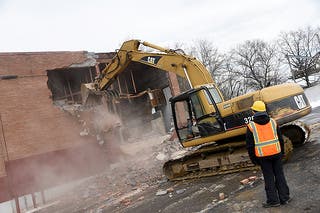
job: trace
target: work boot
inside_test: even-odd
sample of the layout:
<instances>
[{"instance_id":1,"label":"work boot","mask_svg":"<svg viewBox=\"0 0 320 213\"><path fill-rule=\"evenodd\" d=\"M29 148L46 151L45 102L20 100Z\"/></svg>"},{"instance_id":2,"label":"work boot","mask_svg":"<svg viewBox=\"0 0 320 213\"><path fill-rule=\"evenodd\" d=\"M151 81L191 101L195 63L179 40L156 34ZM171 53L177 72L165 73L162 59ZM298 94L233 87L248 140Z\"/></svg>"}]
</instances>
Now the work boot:
<instances>
[{"instance_id":1,"label":"work boot","mask_svg":"<svg viewBox=\"0 0 320 213\"><path fill-rule=\"evenodd\" d=\"M280 203L269 203L265 202L267 203L262 203L262 206L265 208L275 207L279 207L280 205Z\"/></svg>"},{"instance_id":2,"label":"work boot","mask_svg":"<svg viewBox=\"0 0 320 213\"><path fill-rule=\"evenodd\" d=\"M280 204L283 205L290 203L292 199L292 197L290 197L285 201L281 201Z\"/></svg>"}]
</instances>

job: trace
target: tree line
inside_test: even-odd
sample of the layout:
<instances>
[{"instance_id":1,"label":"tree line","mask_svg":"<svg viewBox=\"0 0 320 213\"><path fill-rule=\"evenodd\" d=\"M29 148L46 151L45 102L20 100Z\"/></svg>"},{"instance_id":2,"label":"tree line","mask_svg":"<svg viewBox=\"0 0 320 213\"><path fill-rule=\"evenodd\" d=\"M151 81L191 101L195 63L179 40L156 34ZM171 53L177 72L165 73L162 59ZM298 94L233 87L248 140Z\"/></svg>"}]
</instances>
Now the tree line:
<instances>
[{"instance_id":1,"label":"tree line","mask_svg":"<svg viewBox=\"0 0 320 213\"><path fill-rule=\"evenodd\" d=\"M320 27L313 28L309 26L305 28L287 32L281 32L275 40L268 42L258 39L252 40L248 40L238 45L227 53L221 54L213 43L207 40L200 40L196 41L191 45L187 49L188 54L195 56L205 65L210 72L216 83L227 99L246 93L252 90L258 90L266 87L283 83L288 81L301 82L307 87L311 87L314 84L319 83L320 61ZM177 47L181 47L181 44L176 44Z\"/></svg>"}]
</instances>

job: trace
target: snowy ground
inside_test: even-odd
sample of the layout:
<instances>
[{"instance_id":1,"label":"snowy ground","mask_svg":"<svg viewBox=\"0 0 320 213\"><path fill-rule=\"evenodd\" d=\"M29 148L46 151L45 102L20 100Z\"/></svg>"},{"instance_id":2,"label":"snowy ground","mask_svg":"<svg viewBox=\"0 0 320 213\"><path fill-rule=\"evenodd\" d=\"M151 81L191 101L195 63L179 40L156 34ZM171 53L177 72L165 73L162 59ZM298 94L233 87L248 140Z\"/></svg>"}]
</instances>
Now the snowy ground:
<instances>
[{"instance_id":1,"label":"snowy ground","mask_svg":"<svg viewBox=\"0 0 320 213\"><path fill-rule=\"evenodd\" d=\"M312 107L314 108L318 106L320 106L320 84L319 84L315 86L307 89L306 88L305 93L309 100Z\"/></svg>"}]
</instances>

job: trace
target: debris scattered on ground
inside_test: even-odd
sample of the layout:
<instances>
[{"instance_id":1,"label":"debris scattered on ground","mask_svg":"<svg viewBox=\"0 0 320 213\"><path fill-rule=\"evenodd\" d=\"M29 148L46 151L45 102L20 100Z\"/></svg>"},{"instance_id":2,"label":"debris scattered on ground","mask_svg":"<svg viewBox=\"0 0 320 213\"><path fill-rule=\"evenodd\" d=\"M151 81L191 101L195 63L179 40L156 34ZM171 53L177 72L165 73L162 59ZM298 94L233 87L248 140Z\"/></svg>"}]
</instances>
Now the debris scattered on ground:
<instances>
[{"instance_id":1,"label":"debris scattered on ground","mask_svg":"<svg viewBox=\"0 0 320 213\"><path fill-rule=\"evenodd\" d=\"M167 189L167 193L168 191L169 193L174 191L174 189L175 188L171 187Z\"/></svg>"},{"instance_id":2,"label":"debris scattered on ground","mask_svg":"<svg viewBox=\"0 0 320 213\"><path fill-rule=\"evenodd\" d=\"M167 194L167 190L161 190L161 189L157 191L156 195L159 196L166 195Z\"/></svg>"},{"instance_id":3,"label":"debris scattered on ground","mask_svg":"<svg viewBox=\"0 0 320 213\"><path fill-rule=\"evenodd\" d=\"M176 194L181 194L185 192L187 190L185 189L178 189L180 190L176 190Z\"/></svg>"},{"instance_id":4,"label":"debris scattered on ground","mask_svg":"<svg viewBox=\"0 0 320 213\"><path fill-rule=\"evenodd\" d=\"M244 179L239 182L243 185L253 184L252 183L259 179L257 176L251 176L249 177Z\"/></svg>"},{"instance_id":5,"label":"debris scattered on ground","mask_svg":"<svg viewBox=\"0 0 320 213\"><path fill-rule=\"evenodd\" d=\"M126 206L129 206L131 204L131 200L128 198L126 198L122 200L121 201L120 203Z\"/></svg>"},{"instance_id":6,"label":"debris scattered on ground","mask_svg":"<svg viewBox=\"0 0 320 213\"><path fill-rule=\"evenodd\" d=\"M137 199L139 201L140 201L144 200L144 196L142 196Z\"/></svg>"},{"instance_id":7,"label":"debris scattered on ground","mask_svg":"<svg viewBox=\"0 0 320 213\"><path fill-rule=\"evenodd\" d=\"M225 199L225 195L222 191L220 194L219 192L219 198L220 200L224 200Z\"/></svg>"},{"instance_id":8,"label":"debris scattered on ground","mask_svg":"<svg viewBox=\"0 0 320 213\"><path fill-rule=\"evenodd\" d=\"M256 176L251 176L247 179L249 179L249 181L254 181L258 179L258 177Z\"/></svg>"},{"instance_id":9,"label":"debris scattered on ground","mask_svg":"<svg viewBox=\"0 0 320 213\"><path fill-rule=\"evenodd\" d=\"M245 185L249 183L249 179L247 178L244 179L239 182L243 185Z\"/></svg>"},{"instance_id":10,"label":"debris scattered on ground","mask_svg":"<svg viewBox=\"0 0 320 213\"><path fill-rule=\"evenodd\" d=\"M70 191L64 195L61 204L54 208L62 213L82 211L96 207L96 209L101 209L111 205L118 205L124 207L129 206L144 199L144 197L139 195L144 191L154 187L165 184L168 180L163 174L161 165L175 152L183 149L178 141L179 140L169 141L170 135L160 135L151 132L144 135L142 140L141 138L127 142L122 142L119 147L124 156L117 161L106 165L106 171L98 175L89 178L84 181L72 191ZM172 187L160 190L155 194L159 196L168 194L171 198L175 189ZM183 193L185 189L181 190L177 190L176 193ZM167 156L161 158L158 156Z\"/></svg>"}]
</instances>

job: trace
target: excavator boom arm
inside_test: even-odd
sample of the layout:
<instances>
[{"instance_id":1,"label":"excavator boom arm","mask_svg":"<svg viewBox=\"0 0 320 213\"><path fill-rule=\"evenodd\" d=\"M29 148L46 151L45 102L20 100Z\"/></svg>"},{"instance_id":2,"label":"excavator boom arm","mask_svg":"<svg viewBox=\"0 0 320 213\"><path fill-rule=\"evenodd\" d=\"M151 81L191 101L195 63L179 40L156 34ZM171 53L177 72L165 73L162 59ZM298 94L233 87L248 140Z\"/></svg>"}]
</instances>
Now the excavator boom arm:
<instances>
[{"instance_id":1,"label":"excavator boom arm","mask_svg":"<svg viewBox=\"0 0 320 213\"><path fill-rule=\"evenodd\" d=\"M209 84L213 84L214 82L210 74L206 69L203 64L193 57L178 52L170 49L166 49L150 43L146 42L141 42L138 40L129 40L131 41L124 42L121 48L117 52L111 63L102 71L100 76L95 83L97 84L97 90L103 90L109 87L111 84L120 73L126 69L131 62L137 62L166 71L175 73L176 74L187 79L191 87L192 88L200 85ZM159 52L149 52L139 51L139 45L143 45L152 49L152 50L156 50Z\"/></svg>"}]
</instances>

